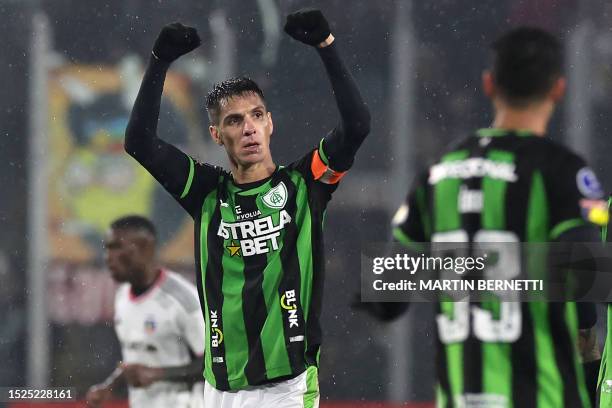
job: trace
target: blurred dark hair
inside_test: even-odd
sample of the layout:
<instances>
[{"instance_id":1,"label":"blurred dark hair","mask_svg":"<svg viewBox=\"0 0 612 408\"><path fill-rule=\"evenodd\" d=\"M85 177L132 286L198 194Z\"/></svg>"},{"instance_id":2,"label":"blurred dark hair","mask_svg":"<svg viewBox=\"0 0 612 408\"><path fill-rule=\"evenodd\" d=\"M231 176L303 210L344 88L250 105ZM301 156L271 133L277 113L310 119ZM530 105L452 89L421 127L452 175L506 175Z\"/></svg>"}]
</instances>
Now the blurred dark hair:
<instances>
[{"instance_id":1,"label":"blurred dark hair","mask_svg":"<svg viewBox=\"0 0 612 408\"><path fill-rule=\"evenodd\" d=\"M111 223L111 229L115 230L119 230L144 231L156 238L157 234L156 229L153 223L147 218L143 216L137 215L129 215L118 218Z\"/></svg>"},{"instance_id":2,"label":"blurred dark hair","mask_svg":"<svg viewBox=\"0 0 612 408\"><path fill-rule=\"evenodd\" d=\"M544 98L552 88L556 80L562 75L563 59L563 51L561 43L551 34L541 29L532 27L520 27L509 31L492 43L491 47L494 52L494 59L492 71L494 81L504 100L512 106L517 107L523 107L534 101Z\"/></svg>"},{"instance_id":3,"label":"blurred dark hair","mask_svg":"<svg viewBox=\"0 0 612 408\"><path fill-rule=\"evenodd\" d=\"M259 96L265 104L265 99L262 91L254 81L246 77L234 77L226 80L220 83L216 84L206 97L206 106L211 124L218 124L219 119L219 115L221 108L221 104L228 99L235 96L242 96L249 93L253 93Z\"/></svg>"}]
</instances>

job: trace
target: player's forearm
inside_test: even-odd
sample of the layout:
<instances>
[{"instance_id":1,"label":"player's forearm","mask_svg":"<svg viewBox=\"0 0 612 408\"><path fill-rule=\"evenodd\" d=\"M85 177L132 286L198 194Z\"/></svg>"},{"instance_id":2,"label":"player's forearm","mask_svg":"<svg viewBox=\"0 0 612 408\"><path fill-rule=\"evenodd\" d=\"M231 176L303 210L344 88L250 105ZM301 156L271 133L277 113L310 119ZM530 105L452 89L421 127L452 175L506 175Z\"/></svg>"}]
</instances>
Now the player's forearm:
<instances>
[{"instance_id":1,"label":"player's forearm","mask_svg":"<svg viewBox=\"0 0 612 408\"><path fill-rule=\"evenodd\" d=\"M202 378L202 374L204 361L204 356L197 358L193 360L188 364L183 366L169 367L164 367L162 373L162 380L165 381L177 382L196 381Z\"/></svg>"},{"instance_id":2,"label":"player's forearm","mask_svg":"<svg viewBox=\"0 0 612 408\"><path fill-rule=\"evenodd\" d=\"M106 378L104 382L100 385L111 390L111 391L115 389L123 380L124 382L124 374L123 367L119 366Z\"/></svg>"},{"instance_id":3,"label":"player's forearm","mask_svg":"<svg viewBox=\"0 0 612 408\"><path fill-rule=\"evenodd\" d=\"M170 64L151 56L149 63L142 81L140 89L132 110L125 134L125 148L126 152L141 162L147 160L153 153L157 138L156 134L164 83L167 71Z\"/></svg>"},{"instance_id":4,"label":"player's forearm","mask_svg":"<svg viewBox=\"0 0 612 408\"><path fill-rule=\"evenodd\" d=\"M325 139L325 152L335 170L344 171L352 164L353 157L370 130L370 113L351 74L340 57L335 41L323 48L317 47L318 52L325 66L334 94L340 115L340 122L336 129Z\"/></svg>"}]
</instances>

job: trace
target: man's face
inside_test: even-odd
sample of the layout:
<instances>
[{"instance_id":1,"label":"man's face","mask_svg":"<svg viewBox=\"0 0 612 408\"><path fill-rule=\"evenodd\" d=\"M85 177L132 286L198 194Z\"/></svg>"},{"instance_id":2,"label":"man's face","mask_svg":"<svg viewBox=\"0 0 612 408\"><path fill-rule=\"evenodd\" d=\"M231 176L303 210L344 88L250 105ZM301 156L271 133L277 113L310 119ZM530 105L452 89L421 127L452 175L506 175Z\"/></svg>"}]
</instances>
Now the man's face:
<instances>
[{"instance_id":1,"label":"man's face","mask_svg":"<svg viewBox=\"0 0 612 408\"><path fill-rule=\"evenodd\" d=\"M104 243L105 253L105 262L111 273L112 278L118 282L131 282L136 274L140 274L146 267L147 260L151 257L147 238L141 231L114 229L110 229L107 233Z\"/></svg>"},{"instance_id":2,"label":"man's face","mask_svg":"<svg viewBox=\"0 0 612 408\"><path fill-rule=\"evenodd\" d=\"M236 165L247 167L253 164L260 163L271 159L269 145L273 127L271 115L267 110L261 98L254 92L229 98L222 103L219 115L219 123L215 126L210 126L210 133L216 143L224 146L231 161Z\"/></svg>"}]
</instances>

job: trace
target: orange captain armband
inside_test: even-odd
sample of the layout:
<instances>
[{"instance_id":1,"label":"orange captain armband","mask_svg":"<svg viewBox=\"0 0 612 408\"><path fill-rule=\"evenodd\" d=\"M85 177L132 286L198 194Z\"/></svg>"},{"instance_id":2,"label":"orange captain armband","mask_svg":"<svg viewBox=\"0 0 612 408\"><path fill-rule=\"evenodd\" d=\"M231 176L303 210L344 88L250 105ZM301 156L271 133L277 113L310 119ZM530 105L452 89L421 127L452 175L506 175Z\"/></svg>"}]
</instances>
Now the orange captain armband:
<instances>
[{"instance_id":1,"label":"orange captain armband","mask_svg":"<svg viewBox=\"0 0 612 408\"><path fill-rule=\"evenodd\" d=\"M339 172L332 169L326 163L326 158L323 152L323 157L321 157L320 148L315 150L312 157L311 167L311 171L315 180L319 181L323 183L332 185L338 183L347 172Z\"/></svg>"}]
</instances>

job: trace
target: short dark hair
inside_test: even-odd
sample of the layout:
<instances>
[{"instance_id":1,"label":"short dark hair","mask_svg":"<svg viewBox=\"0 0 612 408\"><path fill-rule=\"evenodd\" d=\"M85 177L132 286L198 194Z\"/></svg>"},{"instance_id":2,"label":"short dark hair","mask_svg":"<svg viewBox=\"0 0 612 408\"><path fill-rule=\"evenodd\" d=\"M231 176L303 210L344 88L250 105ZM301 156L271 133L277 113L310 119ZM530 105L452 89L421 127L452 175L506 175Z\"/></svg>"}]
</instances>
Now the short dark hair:
<instances>
[{"instance_id":1,"label":"short dark hair","mask_svg":"<svg viewBox=\"0 0 612 408\"><path fill-rule=\"evenodd\" d=\"M218 124L220 109L221 111L221 104L228 99L235 96L241 96L249 93L253 93L259 96L265 104L265 99L262 91L254 81L246 77L234 77L226 80L220 83L215 84L213 88L208 94L206 98L206 108L208 113L209 119L212 124Z\"/></svg>"},{"instance_id":2,"label":"short dark hair","mask_svg":"<svg viewBox=\"0 0 612 408\"><path fill-rule=\"evenodd\" d=\"M153 238L157 237L156 229L153 223L147 218L143 216L137 215L127 215L114 220L111 224L111 229L116 230L125 230L136 231L140 230L149 233Z\"/></svg>"},{"instance_id":3,"label":"short dark hair","mask_svg":"<svg viewBox=\"0 0 612 408\"><path fill-rule=\"evenodd\" d=\"M494 52L494 59L492 71L494 82L506 102L515 107L523 107L534 101L541 99L551 90L558 78L562 75L563 67L563 51L561 43L551 34L541 29L532 27L519 27L509 31L493 42L491 47Z\"/></svg>"}]
</instances>

